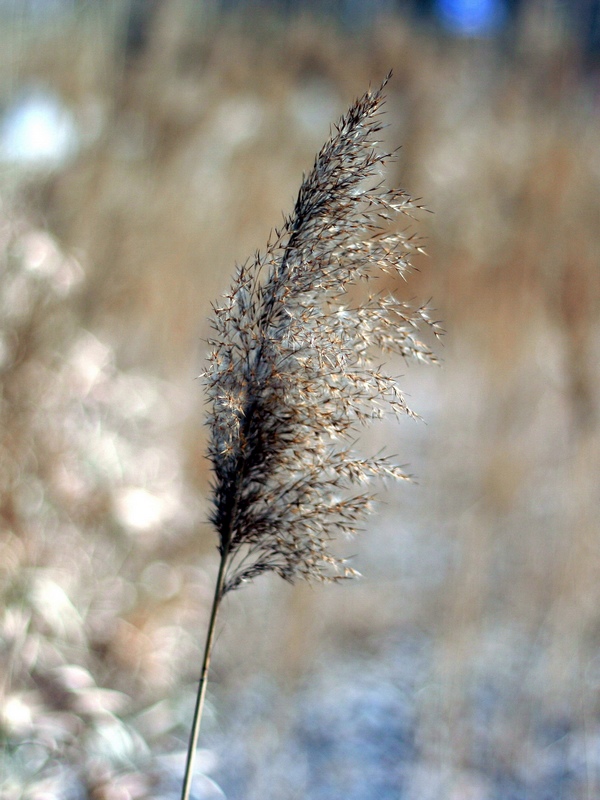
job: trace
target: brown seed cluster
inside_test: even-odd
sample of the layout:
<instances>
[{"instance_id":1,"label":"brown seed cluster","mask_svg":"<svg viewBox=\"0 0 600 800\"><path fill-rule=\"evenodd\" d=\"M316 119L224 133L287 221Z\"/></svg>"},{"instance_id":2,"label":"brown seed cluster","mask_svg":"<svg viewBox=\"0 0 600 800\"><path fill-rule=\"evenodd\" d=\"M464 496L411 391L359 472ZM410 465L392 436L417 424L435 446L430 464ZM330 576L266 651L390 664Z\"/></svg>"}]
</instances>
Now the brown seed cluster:
<instances>
[{"instance_id":1,"label":"brown seed cluster","mask_svg":"<svg viewBox=\"0 0 600 800\"><path fill-rule=\"evenodd\" d=\"M362 458L352 448L357 425L389 413L411 413L394 378L383 371L375 359L383 352L434 363L432 350L416 337L423 324L438 332L425 307L413 308L390 294L378 293L353 304L352 288L385 272L405 276L418 242L397 228L398 217L418 207L405 192L382 187L381 169L392 156L377 149L385 80L378 90L368 92L350 108L316 158L314 166L302 183L293 212L273 235L265 252L238 268L234 284L224 303L213 310L210 364L204 375L211 409L208 422L211 434L209 454L214 473L213 522L219 534L221 556L228 560L223 594L264 572L273 571L290 582L297 578L339 579L356 573L328 551L335 533L353 533L370 506L372 495L366 486L375 478L405 479L407 474L384 457Z\"/></svg>"}]
</instances>

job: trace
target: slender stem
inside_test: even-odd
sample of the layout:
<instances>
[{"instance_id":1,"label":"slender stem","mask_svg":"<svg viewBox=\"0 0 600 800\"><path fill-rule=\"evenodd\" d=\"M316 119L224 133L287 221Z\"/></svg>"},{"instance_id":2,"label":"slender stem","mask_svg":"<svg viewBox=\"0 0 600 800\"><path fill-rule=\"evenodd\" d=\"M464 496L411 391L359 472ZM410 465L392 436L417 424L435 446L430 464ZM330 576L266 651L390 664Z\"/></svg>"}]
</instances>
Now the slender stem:
<instances>
[{"instance_id":1,"label":"slender stem","mask_svg":"<svg viewBox=\"0 0 600 800\"><path fill-rule=\"evenodd\" d=\"M181 800L189 800L197 745L207 688L207 680L215 632L215 625L218 611L222 597L227 557L226 548L221 558L216 584L215 591L207 633L203 660L188 748L186 764L182 789Z\"/></svg>"}]
</instances>

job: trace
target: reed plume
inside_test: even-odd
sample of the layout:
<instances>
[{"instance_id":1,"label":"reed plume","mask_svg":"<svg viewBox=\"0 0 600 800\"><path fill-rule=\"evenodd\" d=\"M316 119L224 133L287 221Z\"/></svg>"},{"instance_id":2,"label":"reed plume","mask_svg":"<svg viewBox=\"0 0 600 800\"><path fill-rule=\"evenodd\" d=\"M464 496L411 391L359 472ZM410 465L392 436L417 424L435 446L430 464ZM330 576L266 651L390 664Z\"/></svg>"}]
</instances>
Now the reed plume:
<instances>
[{"instance_id":1,"label":"reed plume","mask_svg":"<svg viewBox=\"0 0 600 800\"><path fill-rule=\"evenodd\" d=\"M391 155L378 149L384 88L390 75L378 90L369 91L351 106L317 156L313 167L303 180L293 211L272 235L265 251L239 267L232 287L222 304L213 308L210 362L204 376L210 407L208 422L210 433L209 456L213 472L213 522L219 537L220 563L199 688L182 797L188 797L217 613L223 595L265 572L274 572L291 583L297 579L339 580L357 573L329 550L336 533L353 534L371 506L370 482L377 478L407 479L405 472L385 456L364 457L353 450L358 425L387 414L412 414L393 376L385 373L376 359L384 352L431 363L437 360L428 345L417 337L423 325L439 332L425 307L412 307L389 293L379 292L353 303L354 287L386 274L407 277L411 255L420 248L417 240L398 228L398 215L409 215L418 205L403 191L384 188L380 173Z\"/></svg>"}]
</instances>

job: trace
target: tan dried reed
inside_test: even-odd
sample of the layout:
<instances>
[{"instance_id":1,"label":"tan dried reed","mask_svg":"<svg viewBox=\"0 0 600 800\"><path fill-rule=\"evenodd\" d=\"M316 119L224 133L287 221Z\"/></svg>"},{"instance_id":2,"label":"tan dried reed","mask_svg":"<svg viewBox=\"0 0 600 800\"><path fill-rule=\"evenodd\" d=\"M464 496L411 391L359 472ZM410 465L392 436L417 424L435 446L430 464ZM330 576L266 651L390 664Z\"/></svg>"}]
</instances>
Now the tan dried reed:
<instances>
[{"instance_id":1,"label":"tan dried reed","mask_svg":"<svg viewBox=\"0 0 600 800\"><path fill-rule=\"evenodd\" d=\"M292 583L296 578L334 580L351 577L357 573L329 550L335 533L352 534L369 509L374 495L363 488L376 478L407 479L405 472L385 456L362 457L352 447L357 425L390 413L411 413L395 380L374 361L374 353L392 353L430 363L437 361L430 347L417 337L424 324L438 335L440 329L425 307L414 308L389 293L379 292L356 304L350 300L352 287L387 273L404 277L410 269L410 256L420 248L418 240L397 228L398 217L419 207L404 191L384 189L380 170L392 156L377 149L384 89L390 75L378 90L370 91L353 104L317 156L313 168L303 180L293 212L274 233L265 251L239 268L232 287L223 304L213 309L210 363L204 375L209 400L210 458L214 476L212 521L218 533L221 558L205 650L181 800L188 799L218 608L225 594L264 572L274 572Z\"/></svg>"}]
</instances>

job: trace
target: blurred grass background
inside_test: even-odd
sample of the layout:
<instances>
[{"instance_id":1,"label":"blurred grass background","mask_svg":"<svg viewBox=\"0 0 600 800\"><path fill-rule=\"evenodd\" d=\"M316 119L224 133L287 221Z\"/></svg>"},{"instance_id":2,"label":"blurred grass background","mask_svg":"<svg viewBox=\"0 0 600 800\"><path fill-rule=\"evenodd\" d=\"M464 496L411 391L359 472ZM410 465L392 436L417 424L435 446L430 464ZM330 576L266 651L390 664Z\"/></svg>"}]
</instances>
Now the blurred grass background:
<instances>
[{"instance_id":1,"label":"blurred grass background","mask_svg":"<svg viewBox=\"0 0 600 800\"><path fill-rule=\"evenodd\" d=\"M394 68L388 91L386 146L403 145L389 179L422 199L428 209L414 224L428 250L407 286L394 287L409 299L432 300L445 327L442 369L409 368L401 384L428 425L409 421L374 433L418 478L418 485L391 490L363 538L343 546L365 578L341 587L290 587L267 578L237 593L225 606L215 654L202 763L232 798L595 798L600 791L600 444L598 427L600 363L600 71L592 34L597 5L527 1L493 30L458 30L450 2L417 14L425 4L247 5L151 0L144 2L3 3L0 9L0 309L0 660L0 797L166 797L165 774L179 770L216 566L215 539L206 521L209 477L205 460L202 386L192 379L201 369L210 303L227 289L234 265L265 244L333 124L352 100ZM410 719L386 752L364 753L407 713ZM368 761L390 784L360 783L351 765L368 777ZM310 755L320 748L331 756L322 764ZM199 797L223 796L207 783Z\"/></svg>"}]
</instances>

